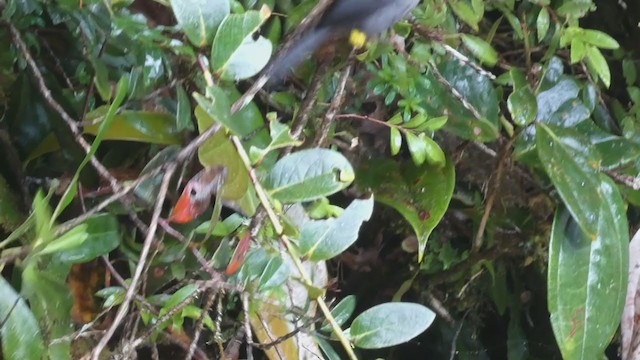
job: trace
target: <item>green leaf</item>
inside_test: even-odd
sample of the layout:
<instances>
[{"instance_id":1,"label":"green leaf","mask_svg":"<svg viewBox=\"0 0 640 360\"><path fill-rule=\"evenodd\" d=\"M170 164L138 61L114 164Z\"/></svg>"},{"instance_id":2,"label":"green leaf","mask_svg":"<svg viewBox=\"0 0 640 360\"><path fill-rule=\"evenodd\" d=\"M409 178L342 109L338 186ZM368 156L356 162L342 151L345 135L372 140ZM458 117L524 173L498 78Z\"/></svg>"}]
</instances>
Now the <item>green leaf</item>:
<instances>
[{"instance_id":1,"label":"green leaf","mask_svg":"<svg viewBox=\"0 0 640 360\"><path fill-rule=\"evenodd\" d=\"M428 163L437 167L441 167L445 165L446 161L446 156L444 152L438 144L432 139L430 137L424 136L423 139L426 151L427 159Z\"/></svg>"},{"instance_id":2,"label":"green leaf","mask_svg":"<svg viewBox=\"0 0 640 360\"><path fill-rule=\"evenodd\" d=\"M70 232L77 228L81 228L87 238L77 246L69 248L63 251L59 251L56 258L65 263L81 263L91 261L102 255L107 254L116 248L120 245L120 237L117 219L111 214L98 214L89 218L82 224L71 230Z\"/></svg>"},{"instance_id":3,"label":"green leaf","mask_svg":"<svg viewBox=\"0 0 640 360\"><path fill-rule=\"evenodd\" d=\"M198 47L202 47L211 43L218 27L223 20L230 12L230 0L170 0L171 6L174 14L179 25L193 44Z\"/></svg>"},{"instance_id":4,"label":"green leaf","mask_svg":"<svg viewBox=\"0 0 640 360\"><path fill-rule=\"evenodd\" d=\"M390 130L390 142L391 154L394 156L398 154L402 145L402 138L401 133L399 129L395 127L391 127Z\"/></svg>"},{"instance_id":5,"label":"green leaf","mask_svg":"<svg viewBox=\"0 0 640 360\"><path fill-rule=\"evenodd\" d=\"M375 306L361 313L353 322L349 330L350 337L355 346L367 349L375 349L393 346L406 342L417 336L426 330L431 324L435 318L435 314L430 310L422 305L413 303L387 303Z\"/></svg>"},{"instance_id":6,"label":"green leaf","mask_svg":"<svg viewBox=\"0 0 640 360\"><path fill-rule=\"evenodd\" d=\"M536 22L536 26L538 38L538 42L541 42L546 36L549 28L550 22L550 18L549 13L546 7L543 7L539 13Z\"/></svg>"},{"instance_id":7,"label":"green leaf","mask_svg":"<svg viewBox=\"0 0 640 360\"><path fill-rule=\"evenodd\" d=\"M446 124L448 120L448 116L440 116L438 117L432 118L428 120L421 126L416 129L420 130L425 130L436 131L444 127Z\"/></svg>"},{"instance_id":8,"label":"green leaf","mask_svg":"<svg viewBox=\"0 0 640 360\"><path fill-rule=\"evenodd\" d=\"M491 45L484 40L476 36L467 34L461 34L462 40L467 49L483 63L489 66L494 66L498 60L498 56L497 52L493 49Z\"/></svg>"},{"instance_id":9,"label":"green leaf","mask_svg":"<svg viewBox=\"0 0 640 360\"><path fill-rule=\"evenodd\" d=\"M582 60L586 55L586 47L584 42L577 38L575 38L571 40L571 52L570 59L572 64L582 61Z\"/></svg>"},{"instance_id":10,"label":"green leaf","mask_svg":"<svg viewBox=\"0 0 640 360\"><path fill-rule=\"evenodd\" d=\"M265 187L273 198L284 203L290 203L304 201L310 201L330 195L347 187L354 179L353 169L347 159L338 152L326 149L314 148L293 153L282 158L276 163L266 178Z\"/></svg>"},{"instance_id":11,"label":"green leaf","mask_svg":"<svg viewBox=\"0 0 640 360\"><path fill-rule=\"evenodd\" d=\"M299 244L301 254L313 261L328 260L340 254L357 240L359 231L363 222L370 219L373 209L373 196L365 200L354 200L339 217L325 220L308 221L302 226Z\"/></svg>"},{"instance_id":12,"label":"green leaf","mask_svg":"<svg viewBox=\"0 0 640 360\"><path fill-rule=\"evenodd\" d=\"M553 223L549 253L548 286L548 303L552 326L564 359L595 358L603 354L617 330L625 300L628 271L628 254L629 234L625 206L614 182L602 175L596 191L601 193L602 201L593 220L596 236L585 235L567 211L561 209L557 211Z\"/></svg>"},{"instance_id":13,"label":"green leaf","mask_svg":"<svg viewBox=\"0 0 640 360\"><path fill-rule=\"evenodd\" d=\"M242 198L248 191L252 191L252 187L249 175L235 147L223 130L218 132L206 141L198 150L198 155L200 163L205 167L213 167L221 165L227 167L227 181L225 181L221 194L222 198L228 200L236 200ZM200 132L202 132L211 126L214 122L207 112L204 111L202 107L198 106L195 111L195 114Z\"/></svg>"},{"instance_id":14,"label":"green leaf","mask_svg":"<svg viewBox=\"0 0 640 360\"><path fill-rule=\"evenodd\" d=\"M353 295L348 295L339 302L336 306L331 309L331 313L335 320L338 325L342 326L352 315L355 310L356 304L356 297ZM327 332L332 330L331 326L326 320L322 327L322 331Z\"/></svg>"},{"instance_id":15,"label":"green leaf","mask_svg":"<svg viewBox=\"0 0 640 360\"><path fill-rule=\"evenodd\" d=\"M198 290L198 284L188 284L178 290L173 294L167 300L163 305L159 312L158 316L161 317L163 316L175 308L181 303L187 299Z\"/></svg>"},{"instance_id":16,"label":"green leaf","mask_svg":"<svg viewBox=\"0 0 640 360\"><path fill-rule=\"evenodd\" d=\"M472 9L466 1L462 0L456 0L447 2L455 14L457 16L468 25L475 31L479 31L478 23L483 18L483 13L478 13Z\"/></svg>"},{"instance_id":17,"label":"green leaf","mask_svg":"<svg viewBox=\"0 0 640 360\"><path fill-rule=\"evenodd\" d=\"M260 291L264 291L278 287L284 284L288 280L290 275L289 266L283 262L282 258L278 255L271 257L267 263L261 275L258 282L259 283L258 290Z\"/></svg>"},{"instance_id":18,"label":"green leaf","mask_svg":"<svg viewBox=\"0 0 640 360\"><path fill-rule=\"evenodd\" d=\"M192 112L191 107L190 100L183 86L178 86L176 90L177 92L176 120L176 128L178 131L185 130L193 130L193 124L191 120L191 116Z\"/></svg>"},{"instance_id":19,"label":"green leaf","mask_svg":"<svg viewBox=\"0 0 640 360\"><path fill-rule=\"evenodd\" d=\"M419 241L418 261L422 261L428 238L441 219L448 208L453 192L455 181L455 170L452 161L448 159L444 167L429 165L424 165L417 167L410 163L400 164L392 161L376 159L362 164L358 171L356 179L359 187L364 190L373 192L377 201L394 208L410 223Z\"/></svg>"},{"instance_id":20,"label":"green leaf","mask_svg":"<svg viewBox=\"0 0 640 360\"><path fill-rule=\"evenodd\" d=\"M24 359L31 360L39 360L45 357L45 346L38 323L33 314L25 302L2 276L0 276L0 324L2 324L0 330L3 358L9 360L20 360Z\"/></svg>"},{"instance_id":21,"label":"green leaf","mask_svg":"<svg viewBox=\"0 0 640 360\"><path fill-rule=\"evenodd\" d=\"M423 133L417 136L410 132L405 132L405 136L410 153L413 160L416 165L421 165L426 160L427 154L427 148L425 141L425 134Z\"/></svg>"},{"instance_id":22,"label":"green leaf","mask_svg":"<svg viewBox=\"0 0 640 360\"><path fill-rule=\"evenodd\" d=\"M251 10L241 14L231 14L222 22L213 42L211 64L215 72L221 74L223 78L237 80L248 78L258 73L268 62L271 54L272 46L269 40L261 36L255 40L251 37L269 17L271 13L268 7L264 6L260 11Z\"/></svg>"},{"instance_id":23,"label":"green leaf","mask_svg":"<svg viewBox=\"0 0 640 360\"><path fill-rule=\"evenodd\" d=\"M623 77L624 75L626 85L629 86L634 85L637 79L637 70L635 62L629 59L623 59L622 63Z\"/></svg>"},{"instance_id":24,"label":"green leaf","mask_svg":"<svg viewBox=\"0 0 640 360\"><path fill-rule=\"evenodd\" d=\"M610 86L611 78L609 67L606 60L602 54L599 49L593 46L587 46L587 64L597 75L603 82L607 88Z\"/></svg>"},{"instance_id":25,"label":"green leaf","mask_svg":"<svg viewBox=\"0 0 640 360\"><path fill-rule=\"evenodd\" d=\"M526 126L532 123L536 118L538 110L538 106L536 98L531 88L528 84L520 88L516 88L513 93L509 95L507 102L508 109L515 124L522 127Z\"/></svg>"},{"instance_id":26,"label":"green leaf","mask_svg":"<svg viewBox=\"0 0 640 360\"><path fill-rule=\"evenodd\" d=\"M561 129L538 123L536 127L537 129L536 141L539 158L561 197L574 218L588 237L593 240L597 238L597 226L598 212L606 194L600 192L601 175L598 170L600 161L588 149L592 145L572 133L567 136L561 137L560 133Z\"/></svg>"},{"instance_id":27,"label":"green leaf","mask_svg":"<svg viewBox=\"0 0 640 360\"><path fill-rule=\"evenodd\" d=\"M587 1L583 2L579 1L569 1L562 4L556 11L559 16L573 18L577 19L585 16L587 12L591 10L594 5L591 1Z\"/></svg>"},{"instance_id":28,"label":"green leaf","mask_svg":"<svg viewBox=\"0 0 640 360\"><path fill-rule=\"evenodd\" d=\"M500 125L498 95L490 79L477 72L471 67L462 65L456 60L447 60L437 66L439 70L450 85L461 95L463 99L477 111L479 118L469 110L461 103L460 99L453 95L451 89L444 85L430 72L416 78L415 91L420 94L429 94L421 104L428 114L448 114L448 120L444 129L458 136L475 141L490 141L497 138Z\"/></svg>"},{"instance_id":29,"label":"green leaf","mask_svg":"<svg viewBox=\"0 0 640 360\"><path fill-rule=\"evenodd\" d=\"M578 37L585 42L599 48L605 49L609 49L614 50L620 47L619 43L613 38L607 34L603 32L598 30L586 29L582 29L582 31L578 33Z\"/></svg>"}]
</instances>

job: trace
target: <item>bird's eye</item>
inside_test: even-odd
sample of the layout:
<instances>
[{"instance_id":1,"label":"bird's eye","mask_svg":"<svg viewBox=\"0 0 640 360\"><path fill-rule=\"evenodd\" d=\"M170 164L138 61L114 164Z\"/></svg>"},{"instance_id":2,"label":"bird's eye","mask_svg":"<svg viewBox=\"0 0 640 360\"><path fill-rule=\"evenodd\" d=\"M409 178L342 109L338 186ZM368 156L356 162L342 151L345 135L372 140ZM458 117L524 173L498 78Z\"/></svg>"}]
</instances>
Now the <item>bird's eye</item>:
<instances>
[{"instance_id":1,"label":"bird's eye","mask_svg":"<svg viewBox=\"0 0 640 360\"><path fill-rule=\"evenodd\" d=\"M196 196L198 192L196 188L191 188L190 190L190 194L193 198L194 197Z\"/></svg>"}]
</instances>

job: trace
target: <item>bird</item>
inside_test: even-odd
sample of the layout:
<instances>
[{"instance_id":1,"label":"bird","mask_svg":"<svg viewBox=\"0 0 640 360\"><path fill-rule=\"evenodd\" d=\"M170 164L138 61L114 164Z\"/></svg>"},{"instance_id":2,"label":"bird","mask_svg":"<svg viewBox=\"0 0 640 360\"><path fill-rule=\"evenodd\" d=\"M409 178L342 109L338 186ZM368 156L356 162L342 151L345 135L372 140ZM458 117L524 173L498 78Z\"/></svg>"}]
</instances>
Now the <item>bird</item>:
<instances>
[{"instance_id":1,"label":"bird","mask_svg":"<svg viewBox=\"0 0 640 360\"><path fill-rule=\"evenodd\" d=\"M278 85L294 69L318 50L329 42L348 40L355 47L361 47L368 38L376 36L386 31L403 18L418 4L420 0L336 0L322 16L316 25L305 33L287 50L281 55L274 58L268 85Z\"/></svg>"}]
</instances>

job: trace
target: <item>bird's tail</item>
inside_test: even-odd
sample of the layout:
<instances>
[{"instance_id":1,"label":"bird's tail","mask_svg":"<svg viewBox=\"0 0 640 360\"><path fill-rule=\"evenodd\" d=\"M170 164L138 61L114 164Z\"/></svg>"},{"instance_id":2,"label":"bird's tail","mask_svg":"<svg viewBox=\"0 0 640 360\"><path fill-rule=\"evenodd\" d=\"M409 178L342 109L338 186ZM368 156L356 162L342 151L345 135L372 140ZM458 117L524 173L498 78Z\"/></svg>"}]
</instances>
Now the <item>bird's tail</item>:
<instances>
[{"instance_id":1,"label":"bird's tail","mask_svg":"<svg viewBox=\"0 0 640 360\"><path fill-rule=\"evenodd\" d=\"M307 34L303 35L290 49L286 50L283 55L278 56L273 59L273 65L268 83L270 85L277 85L294 69L310 56L326 41L330 34L330 29L325 27L310 30Z\"/></svg>"}]
</instances>

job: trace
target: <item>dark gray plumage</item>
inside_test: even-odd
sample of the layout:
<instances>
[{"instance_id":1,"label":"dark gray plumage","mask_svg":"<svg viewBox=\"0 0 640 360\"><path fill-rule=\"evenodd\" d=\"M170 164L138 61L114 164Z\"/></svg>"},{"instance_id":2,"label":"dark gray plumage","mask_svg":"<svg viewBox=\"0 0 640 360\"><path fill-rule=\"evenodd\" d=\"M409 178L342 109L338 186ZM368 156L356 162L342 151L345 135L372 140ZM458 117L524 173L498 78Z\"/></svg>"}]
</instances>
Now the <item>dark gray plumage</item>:
<instances>
[{"instance_id":1,"label":"dark gray plumage","mask_svg":"<svg viewBox=\"0 0 640 360\"><path fill-rule=\"evenodd\" d=\"M365 33L368 37L375 36L389 29L398 21L404 17L418 4L419 0L335 0L334 4L326 11L316 26L301 37L285 54L274 59L274 63L269 83L273 85L278 83L289 74L289 72L310 56L330 38L347 38L352 30L356 29Z\"/></svg>"}]
</instances>

